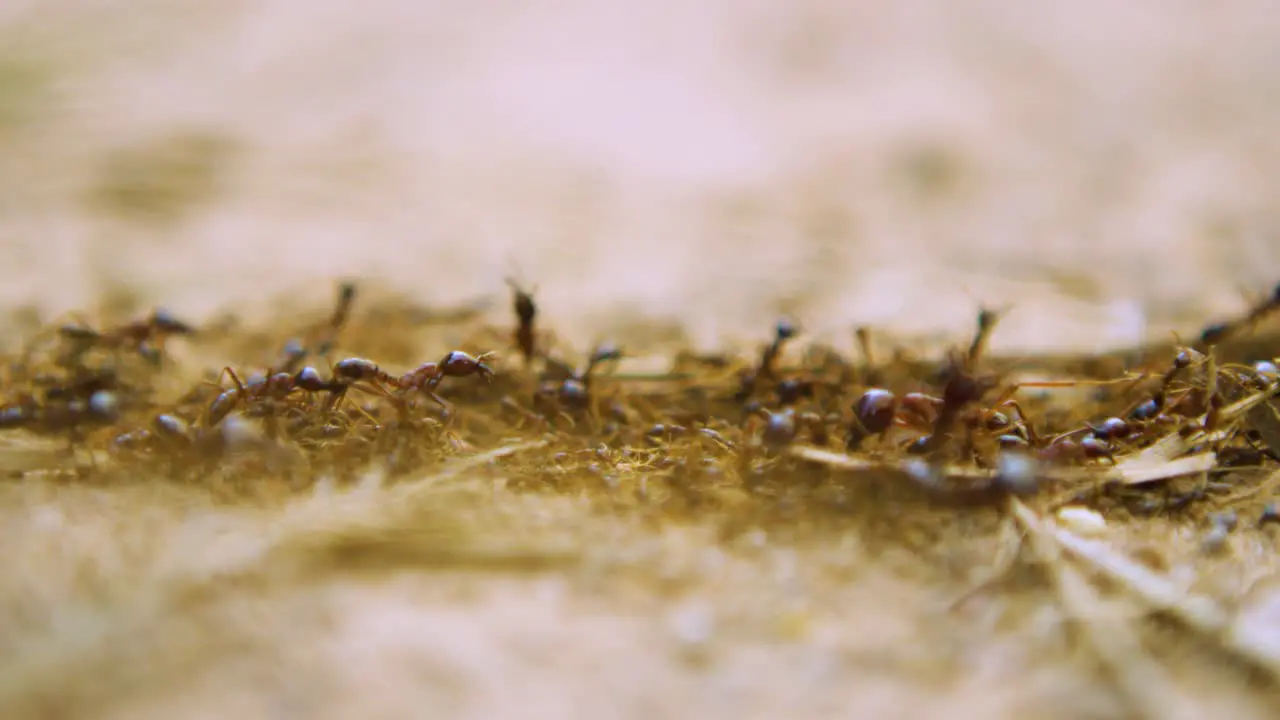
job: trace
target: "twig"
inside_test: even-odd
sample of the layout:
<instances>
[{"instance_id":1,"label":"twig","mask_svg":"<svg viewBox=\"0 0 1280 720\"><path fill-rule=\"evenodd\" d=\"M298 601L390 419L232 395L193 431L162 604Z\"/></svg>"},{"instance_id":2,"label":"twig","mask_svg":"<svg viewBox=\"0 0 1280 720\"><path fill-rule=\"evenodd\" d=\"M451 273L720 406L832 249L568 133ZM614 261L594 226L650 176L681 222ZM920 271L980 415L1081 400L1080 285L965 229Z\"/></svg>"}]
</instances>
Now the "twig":
<instances>
[{"instance_id":1,"label":"twig","mask_svg":"<svg viewBox=\"0 0 1280 720\"><path fill-rule=\"evenodd\" d=\"M1057 543L1074 555L1086 561L1111 580L1126 587L1154 610L1166 613L1188 627L1216 641L1228 651L1262 670L1274 680L1280 680L1280 650L1235 633L1230 616L1212 599L1186 593L1168 579L1101 543L1084 539L1064 529L1055 527L1050 529Z\"/></svg>"},{"instance_id":2,"label":"twig","mask_svg":"<svg viewBox=\"0 0 1280 720\"><path fill-rule=\"evenodd\" d=\"M1123 694L1134 713L1142 717L1161 720L1193 716L1187 707L1179 702L1174 692L1175 686L1162 668L1148 655L1130 626L1100 599L1096 591L1078 571L1063 561L1059 544L1045 522L1016 498L1011 498L1010 507L1017 520L1027 531L1036 554L1049 572L1063 609L1079 627Z\"/></svg>"}]
</instances>

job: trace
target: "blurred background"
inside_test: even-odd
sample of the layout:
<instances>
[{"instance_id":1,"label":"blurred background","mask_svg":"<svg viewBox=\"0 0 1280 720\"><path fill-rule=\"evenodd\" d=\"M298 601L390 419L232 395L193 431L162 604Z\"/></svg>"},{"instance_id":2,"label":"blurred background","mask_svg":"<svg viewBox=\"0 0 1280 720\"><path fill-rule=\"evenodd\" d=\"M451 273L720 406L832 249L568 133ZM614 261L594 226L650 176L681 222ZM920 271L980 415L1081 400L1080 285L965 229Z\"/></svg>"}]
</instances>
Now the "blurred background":
<instances>
[{"instance_id":1,"label":"blurred background","mask_svg":"<svg viewBox=\"0 0 1280 720\"><path fill-rule=\"evenodd\" d=\"M267 303L282 295L327 304L335 277L364 277L428 303L453 303L491 296L506 313L505 276L536 286L548 318L582 338L626 315L681 322L700 344L766 335L775 313L793 313L813 334L844 339L853 323L871 323L907 336L967 332L978 304L1013 306L994 344L1009 350L1096 349L1197 328L1208 315L1234 312L1280 277L1280 13L1263 0L1217 4L1187 0L1108 2L753 0L656 1L516 0L4 0L0 10L0 302L37 304L51 312L83 306L120 287L194 317Z\"/></svg>"}]
</instances>

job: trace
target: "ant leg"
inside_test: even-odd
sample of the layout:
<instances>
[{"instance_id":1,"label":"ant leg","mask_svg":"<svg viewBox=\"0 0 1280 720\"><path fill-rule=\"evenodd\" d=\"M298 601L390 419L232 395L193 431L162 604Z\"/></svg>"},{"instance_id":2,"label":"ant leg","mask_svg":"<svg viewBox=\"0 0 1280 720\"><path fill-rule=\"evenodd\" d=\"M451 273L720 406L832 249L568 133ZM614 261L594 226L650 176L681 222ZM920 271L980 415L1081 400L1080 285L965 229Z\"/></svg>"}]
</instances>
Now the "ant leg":
<instances>
[{"instance_id":1,"label":"ant leg","mask_svg":"<svg viewBox=\"0 0 1280 720\"><path fill-rule=\"evenodd\" d=\"M336 409L346 394L348 386L344 384L340 384L330 389L329 394L321 408L322 413L327 414Z\"/></svg>"},{"instance_id":2,"label":"ant leg","mask_svg":"<svg viewBox=\"0 0 1280 720\"><path fill-rule=\"evenodd\" d=\"M242 396L246 395L245 387L233 369L228 366L224 366L220 372L215 382L220 388L222 379L224 375L229 376L236 388Z\"/></svg>"}]
</instances>

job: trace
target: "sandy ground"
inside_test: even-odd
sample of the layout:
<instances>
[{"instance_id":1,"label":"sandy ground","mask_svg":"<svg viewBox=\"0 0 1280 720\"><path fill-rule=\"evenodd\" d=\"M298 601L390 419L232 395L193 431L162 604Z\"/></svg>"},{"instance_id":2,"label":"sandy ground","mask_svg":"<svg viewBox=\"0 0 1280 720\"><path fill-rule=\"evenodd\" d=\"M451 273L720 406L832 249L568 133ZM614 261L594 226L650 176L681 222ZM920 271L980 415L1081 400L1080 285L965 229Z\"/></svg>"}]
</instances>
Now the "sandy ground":
<instances>
[{"instance_id":1,"label":"sandy ground","mask_svg":"<svg viewBox=\"0 0 1280 720\"><path fill-rule=\"evenodd\" d=\"M1041 4L986 0L896 2L516 2L96 0L8 0L0 5L0 302L61 313L122 290L200 320L228 308L258 311L285 296L302 303L327 303L335 276L355 276L429 304L502 297L507 274L537 285L545 312L568 337L585 341L632 317L679 323L702 345L764 336L775 313L795 313L813 336L846 344L854 323L871 323L905 336L967 332L979 303L1014 306L995 341L996 350L1095 349L1193 329L1207 316L1234 311L1280 276L1280 48L1280 14L1265 0ZM207 533L269 537L272 517L182 496L6 488L4 533L12 554L31 552L30 576L8 577L10 652L35 658L0 682L4 717L849 717L1123 717L1089 665L1037 667L1037 650L1063 643L1052 613L998 634L999 614L959 620L938 612L990 549L959 550L930 592L900 571L911 555L860 568L840 559L867 555L856 532L728 550L709 540L649 538L648 531L554 504L577 543L611 534L653 575L671 574L669 596L601 570L512 577L453 572L270 580L273 561L239 554L249 598L218 582L219 546L184 571L172 547L204 547ZM1202 699L1236 718L1267 714L1237 701L1229 683ZM103 678L78 689L53 682L65 672Z\"/></svg>"}]
</instances>

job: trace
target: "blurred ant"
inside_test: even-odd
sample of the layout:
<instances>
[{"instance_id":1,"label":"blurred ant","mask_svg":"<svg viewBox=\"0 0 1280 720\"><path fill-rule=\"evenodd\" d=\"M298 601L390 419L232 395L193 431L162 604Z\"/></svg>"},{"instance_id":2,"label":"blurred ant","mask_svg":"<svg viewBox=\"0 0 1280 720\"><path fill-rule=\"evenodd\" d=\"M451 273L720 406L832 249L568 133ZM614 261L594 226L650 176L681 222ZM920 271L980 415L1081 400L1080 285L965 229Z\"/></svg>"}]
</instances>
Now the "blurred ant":
<instances>
[{"instance_id":1,"label":"blurred ant","mask_svg":"<svg viewBox=\"0 0 1280 720\"><path fill-rule=\"evenodd\" d=\"M513 292L513 307L518 323L513 335L514 342L519 349L527 366L531 363L537 354L535 328L534 324L537 313L537 309L532 293L537 291L535 287L532 291L527 291L511 278L507 278L506 282Z\"/></svg>"},{"instance_id":2,"label":"blurred ant","mask_svg":"<svg viewBox=\"0 0 1280 720\"><path fill-rule=\"evenodd\" d=\"M192 429L190 425L175 415L161 414L153 418L150 429L137 429L118 436L114 441L114 446L119 449L128 450L164 448L182 450L189 448L194 444L199 433Z\"/></svg>"},{"instance_id":3,"label":"blurred ant","mask_svg":"<svg viewBox=\"0 0 1280 720\"><path fill-rule=\"evenodd\" d=\"M591 388L597 369L604 363L621 359L623 350L610 343L601 343L594 348L585 367L577 371L572 370L568 365L557 361L547 367L549 371L535 392L534 399L535 410L546 415L567 417L572 424L572 414L586 411L591 405Z\"/></svg>"},{"instance_id":4,"label":"blurred ant","mask_svg":"<svg viewBox=\"0 0 1280 720\"><path fill-rule=\"evenodd\" d=\"M347 325L357 293L357 285L353 282L344 282L339 285L334 309L328 321L310 347L297 339L291 340L286 344L284 351L284 359L280 366L282 372L292 373L303 360L312 355L324 357L332 350L342 329Z\"/></svg>"},{"instance_id":5,"label":"blurred ant","mask_svg":"<svg viewBox=\"0 0 1280 720\"><path fill-rule=\"evenodd\" d=\"M0 429L22 429L41 435L63 435L68 439L73 455L79 442L84 439L86 431L110 425L119 419L121 413L119 399L115 393L107 390L97 390L86 398L74 397L62 402L38 404L30 397L23 398L19 404L0 407ZM90 452L90 461L96 468L96 457Z\"/></svg>"},{"instance_id":6,"label":"blurred ant","mask_svg":"<svg viewBox=\"0 0 1280 720\"><path fill-rule=\"evenodd\" d=\"M73 365L89 348L100 347L111 349L128 348L151 362L158 362L166 339L176 335L194 335L194 327L177 319L164 309L157 309L148 318L131 322L100 333L86 325L65 325L59 328L59 336L73 343L66 359Z\"/></svg>"},{"instance_id":7,"label":"blurred ant","mask_svg":"<svg viewBox=\"0 0 1280 720\"><path fill-rule=\"evenodd\" d=\"M88 398L72 398L64 402L39 404L28 396L16 404L0 407L0 429L26 429L39 434L55 434L73 432L83 427L110 424L120 417L119 401L115 393L105 390L94 391Z\"/></svg>"},{"instance_id":8,"label":"blurred ant","mask_svg":"<svg viewBox=\"0 0 1280 720\"><path fill-rule=\"evenodd\" d=\"M977 319L977 327L966 356L966 366L970 369L976 368L981 358L985 353L990 337L994 332L998 323L1003 317L1007 310L999 310L983 307L979 311Z\"/></svg>"},{"instance_id":9,"label":"blurred ant","mask_svg":"<svg viewBox=\"0 0 1280 720\"><path fill-rule=\"evenodd\" d=\"M760 358L756 367L741 373L739 390L734 394L734 400L738 402L745 402L754 394L760 380L777 380L777 362L786 343L794 337L798 331L794 324L785 318L776 322L773 340L763 348Z\"/></svg>"},{"instance_id":10,"label":"blurred ant","mask_svg":"<svg viewBox=\"0 0 1280 720\"><path fill-rule=\"evenodd\" d=\"M760 439L766 449L774 452L784 449L796 440L802 430L807 431L813 443L820 446L826 445L829 439L825 422L818 414L810 412L797 412L790 408L775 412L760 408L753 413L754 417L762 419L765 423Z\"/></svg>"},{"instance_id":11,"label":"blurred ant","mask_svg":"<svg viewBox=\"0 0 1280 720\"><path fill-rule=\"evenodd\" d=\"M1280 283L1276 283L1269 296L1255 303L1244 315L1233 320L1211 323L1202 330L1197 347L1198 351L1219 344L1241 331L1254 325L1270 314L1280 310Z\"/></svg>"}]
</instances>

